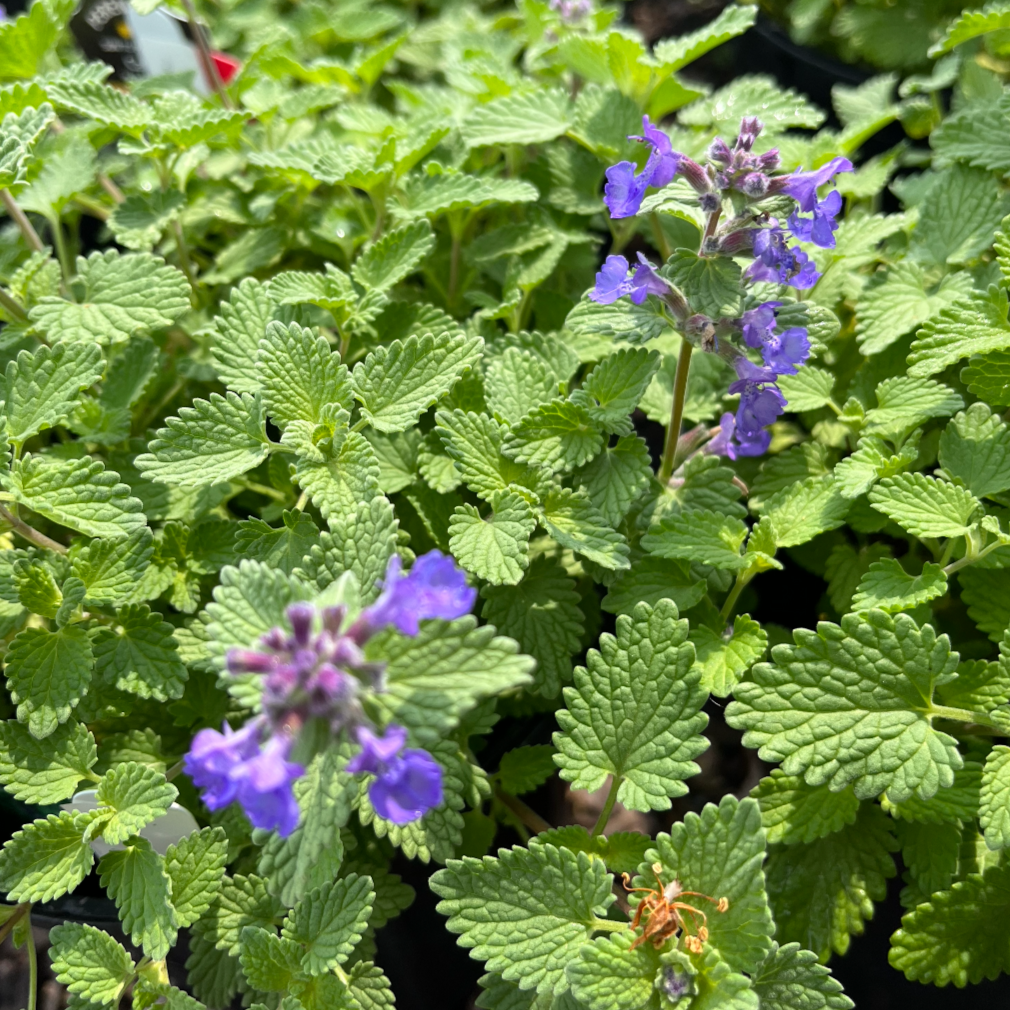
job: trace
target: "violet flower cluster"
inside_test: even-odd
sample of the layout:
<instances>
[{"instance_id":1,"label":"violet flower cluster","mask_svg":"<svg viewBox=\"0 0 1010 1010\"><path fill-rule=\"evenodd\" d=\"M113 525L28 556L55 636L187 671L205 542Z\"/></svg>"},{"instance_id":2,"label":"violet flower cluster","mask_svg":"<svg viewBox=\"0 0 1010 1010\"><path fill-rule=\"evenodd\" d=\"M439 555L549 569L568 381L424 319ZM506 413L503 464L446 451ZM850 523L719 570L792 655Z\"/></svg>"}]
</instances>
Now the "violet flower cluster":
<instances>
[{"instance_id":1,"label":"violet flower cluster","mask_svg":"<svg viewBox=\"0 0 1010 1010\"><path fill-rule=\"evenodd\" d=\"M821 199L817 192L839 173L853 171L849 160L838 156L814 171L775 175L781 159L776 149L754 154L753 147L763 128L757 117L744 118L733 148L718 138L711 144L705 166L674 150L668 135L643 117L643 135L628 138L650 145L650 154L641 172L632 161L623 161L607 170L604 200L613 219L636 216L648 190L665 187L679 174L692 186L707 223L700 256L749 256L753 259L743 274L748 283L771 282L805 290L815 286L820 276L810 256L793 239L832 249L843 199L835 189ZM807 331L801 326L779 330L776 314L782 302L763 302L734 319L711 319L690 309L690 292L680 292L641 253L633 270L622 255L608 256L588 297L605 305L626 296L639 306L651 295L658 297L669 307L683 336L724 357L736 370L737 378L728 391L741 397L736 414L725 413L707 450L731 456L759 455L767 450L771 437L767 428L784 410L787 402L775 382L782 375L794 374L810 355ZM784 228L763 203L773 197L780 205L784 196L794 202ZM747 347L760 353L761 365L724 338L735 331ZM723 209L728 201L731 212L723 220Z\"/></svg>"},{"instance_id":2,"label":"violet flower cluster","mask_svg":"<svg viewBox=\"0 0 1010 1010\"><path fill-rule=\"evenodd\" d=\"M288 758L301 729L310 718L325 720L332 734L349 731L362 749L347 765L348 772L374 775L368 794L378 816L402 825L417 819L442 802L441 768L427 751L406 748L407 730L391 724L380 737L369 728L360 700L363 687L382 691L383 665L367 662L361 647L375 633L391 625L403 635L416 636L421 619L451 620L470 612L477 596L452 558L433 551L418 558L405 576L398 555L390 557L380 597L345 630L346 608L339 606L317 609L310 603L294 603L285 610L291 633L276 627L260 638L260 649L230 651L226 661L232 674L254 673L263 676L263 712L236 731L225 722L221 732L207 728L196 734L183 765L209 810L218 810L237 800L253 826L289 835L298 823L299 809L292 785L306 770Z\"/></svg>"}]
</instances>

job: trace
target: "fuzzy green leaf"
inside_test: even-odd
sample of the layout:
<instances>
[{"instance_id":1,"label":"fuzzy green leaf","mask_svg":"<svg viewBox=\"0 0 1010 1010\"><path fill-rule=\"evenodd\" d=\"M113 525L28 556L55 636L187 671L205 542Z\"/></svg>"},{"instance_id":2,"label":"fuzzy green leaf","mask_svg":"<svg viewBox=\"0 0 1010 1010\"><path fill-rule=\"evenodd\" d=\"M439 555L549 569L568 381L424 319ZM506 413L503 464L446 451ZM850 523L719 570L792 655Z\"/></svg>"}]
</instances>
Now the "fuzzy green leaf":
<instances>
[{"instance_id":1,"label":"fuzzy green leaf","mask_svg":"<svg viewBox=\"0 0 1010 1010\"><path fill-rule=\"evenodd\" d=\"M125 841L149 823L166 812L177 796L177 789L165 780L165 776L136 762L130 761L110 769L103 777L96 790L96 798L100 806L101 817L98 822L103 839L111 845Z\"/></svg>"},{"instance_id":2,"label":"fuzzy green leaf","mask_svg":"<svg viewBox=\"0 0 1010 1010\"><path fill-rule=\"evenodd\" d=\"M768 778L762 779L751 794L761 804L762 822L770 844L786 844L809 843L838 831L855 822L861 804L850 787L835 793L824 786L814 787L806 784L801 777L785 775L780 768L774 768Z\"/></svg>"},{"instance_id":3,"label":"fuzzy green leaf","mask_svg":"<svg viewBox=\"0 0 1010 1010\"><path fill-rule=\"evenodd\" d=\"M603 444L603 435L586 410L573 402L558 399L533 409L507 433L503 442L503 453L519 462L544 467L555 472L567 472L586 463L598 454Z\"/></svg>"},{"instance_id":4,"label":"fuzzy green leaf","mask_svg":"<svg viewBox=\"0 0 1010 1010\"><path fill-rule=\"evenodd\" d=\"M41 805L61 802L74 794L79 780L84 779L97 760L97 750L94 738L86 726L76 722L66 722L42 741L37 740L26 726L13 720L0 723L0 778L7 792L23 802Z\"/></svg>"},{"instance_id":5,"label":"fuzzy green leaf","mask_svg":"<svg viewBox=\"0 0 1010 1010\"><path fill-rule=\"evenodd\" d=\"M620 570L631 567L628 558L630 551L623 535L607 525L606 521L583 491L574 492L566 488L555 488L548 493L539 512L539 519L546 530L557 543L584 556L589 560L609 570Z\"/></svg>"},{"instance_id":6,"label":"fuzzy green leaf","mask_svg":"<svg viewBox=\"0 0 1010 1010\"><path fill-rule=\"evenodd\" d=\"M868 411L865 418L865 432L891 439L899 439L923 422L935 417L949 416L964 405L959 395L941 383L919 377L901 376L885 379L876 387L877 406Z\"/></svg>"},{"instance_id":7,"label":"fuzzy green leaf","mask_svg":"<svg viewBox=\"0 0 1010 1010\"><path fill-rule=\"evenodd\" d=\"M842 526L851 504L841 493L832 476L822 476L809 478L771 496L763 505L763 516L771 522L775 547L797 546L824 532Z\"/></svg>"},{"instance_id":8,"label":"fuzzy green leaf","mask_svg":"<svg viewBox=\"0 0 1010 1010\"><path fill-rule=\"evenodd\" d=\"M804 1010L849 1010L855 1005L843 992L841 984L832 977L828 968L819 963L814 952L802 949L798 943L788 943L781 946L775 943L766 959L752 977L752 983L760 1001L761 1010L795 1010L801 1006Z\"/></svg>"},{"instance_id":9,"label":"fuzzy green leaf","mask_svg":"<svg viewBox=\"0 0 1010 1010\"><path fill-rule=\"evenodd\" d=\"M987 845L992 849L1001 849L1010 845L1010 748L1003 746L995 746L987 757L983 771L979 817Z\"/></svg>"},{"instance_id":10,"label":"fuzzy green leaf","mask_svg":"<svg viewBox=\"0 0 1010 1010\"><path fill-rule=\"evenodd\" d=\"M210 906L220 889L228 854L227 836L221 826L194 831L166 849L164 866L171 883L171 899L179 926L185 928L197 921Z\"/></svg>"},{"instance_id":11,"label":"fuzzy green leaf","mask_svg":"<svg viewBox=\"0 0 1010 1010\"><path fill-rule=\"evenodd\" d=\"M588 495L591 501L609 523L617 527L633 504L649 487L653 472L647 445L640 437L632 435L619 438L614 447L605 447L596 458L578 470L573 476L573 483Z\"/></svg>"},{"instance_id":12,"label":"fuzzy green leaf","mask_svg":"<svg viewBox=\"0 0 1010 1010\"><path fill-rule=\"evenodd\" d=\"M0 852L0 889L6 892L8 901L49 901L76 888L89 873L94 861L94 853L83 835L88 817L62 812L36 820L15 832Z\"/></svg>"},{"instance_id":13,"label":"fuzzy green leaf","mask_svg":"<svg viewBox=\"0 0 1010 1010\"><path fill-rule=\"evenodd\" d=\"M529 537L537 525L532 508L523 496L514 492L497 492L492 498L493 512L485 520L474 506L465 504L456 508L449 524L450 550L465 569L493 585L517 584L528 566L528 551Z\"/></svg>"},{"instance_id":14,"label":"fuzzy green leaf","mask_svg":"<svg viewBox=\"0 0 1010 1010\"><path fill-rule=\"evenodd\" d=\"M889 613L912 609L920 604L945 594L947 590L947 578L942 566L925 561L921 575L916 576L908 575L897 560L886 558L870 564L851 600L853 611L876 609Z\"/></svg>"},{"instance_id":15,"label":"fuzzy green leaf","mask_svg":"<svg viewBox=\"0 0 1010 1010\"><path fill-rule=\"evenodd\" d=\"M692 575L687 563L649 556L637 560L629 571L621 574L609 587L607 594L601 602L601 609L610 613L630 615L639 601L654 606L662 599L671 599L681 612L688 610L700 601L707 591L707 584Z\"/></svg>"},{"instance_id":16,"label":"fuzzy green leaf","mask_svg":"<svg viewBox=\"0 0 1010 1010\"><path fill-rule=\"evenodd\" d=\"M972 355L968 366L961 370L961 380L968 385L969 390L979 398L994 406L1010 406L1010 350Z\"/></svg>"},{"instance_id":17,"label":"fuzzy green leaf","mask_svg":"<svg viewBox=\"0 0 1010 1010\"><path fill-rule=\"evenodd\" d=\"M919 473L911 473L885 478L873 487L869 494L870 503L878 511L886 515L909 532L918 537L960 537L969 531L972 518L980 508L980 503L971 493L962 488Z\"/></svg>"},{"instance_id":18,"label":"fuzzy green leaf","mask_svg":"<svg viewBox=\"0 0 1010 1010\"><path fill-rule=\"evenodd\" d=\"M957 414L944 430L939 443L939 461L948 477L962 482L972 494L980 498L1010 489L1010 429L985 403L979 402L970 406L967 411Z\"/></svg>"},{"instance_id":19,"label":"fuzzy green leaf","mask_svg":"<svg viewBox=\"0 0 1010 1010\"><path fill-rule=\"evenodd\" d=\"M690 638L696 649L695 667L700 672L702 689L719 697L727 697L746 672L757 661L763 657L767 649L767 635L759 624L746 615L736 615L731 629L727 628L723 635L719 635L705 625L698 625L691 631Z\"/></svg>"},{"instance_id":20,"label":"fuzzy green leaf","mask_svg":"<svg viewBox=\"0 0 1010 1010\"><path fill-rule=\"evenodd\" d=\"M909 376L925 377L939 372L966 356L1010 349L1010 323L1007 318L1008 308L1006 291L992 287L987 294L977 292L958 300L929 321L918 331L908 356Z\"/></svg>"},{"instance_id":21,"label":"fuzzy green leaf","mask_svg":"<svg viewBox=\"0 0 1010 1010\"><path fill-rule=\"evenodd\" d=\"M739 519L707 510L690 510L680 514L664 517L658 527L653 527L642 539L642 547L660 558L680 559L699 562L721 569L735 570L747 567L748 561L739 551L748 533L747 526Z\"/></svg>"},{"instance_id":22,"label":"fuzzy green leaf","mask_svg":"<svg viewBox=\"0 0 1010 1010\"><path fill-rule=\"evenodd\" d=\"M470 147L487 146L501 144L535 144L553 140L565 133L571 122L568 99L561 90L539 88L529 92L517 92L476 107L462 125L461 130L464 141Z\"/></svg>"},{"instance_id":23,"label":"fuzzy green leaf","mask_svg":"<svg viewBox=\"0 0 1010 1010\"><path fill-rule=\"evenodd\" d=\"M86 924L65 923L52 928L50 935L50 957L57 980L67 986L70 991L88 1004L117 1005L124 991L134 976L134 963L125 949L106 932Z\"/></svg>"},{"instance_id":24,"label":"fuzzy green leaf","mask_svg":"<svg viewBox=\"0 0 1010 1010\"><path fill-rule=\"evenodd\" d=\"M566 709L556 712L561 731L553 736L562 777L578 788L594 792L610 774L622 780L617 799L631 810L669 810L671 798L688 792L683 780L699 772L694 760L709 744L700 733L708 723L701 710L707 695L700 685L700 672L694 668L694 648L687 641L688 621L679 620L675 604L663 600L654 608L641 603L630 616L617 617L616 637L606 634L600 637L600 651L589 650L586 667L575 668L575 685L564 690Z\"/></svg>"},{"instance_id":25,"label":"fuzzy green leaf","mask_svg":"<svg viewBox=\"0 0 1010 1010\"><path fill-rule=\"evenodd\" d=\"M435 246L435 237L427 221L421 220L386 234L377 242L365 248L352 266L351 273L354 280L367 290L386 291L414 272Z\"/></svg>"},{"instance_id":26,"label":"fuzzy green leaf","mask_svg":"<svg viewBox=\"0 0 1010 1010\"><path fill-rule=\"evenodd\" d=\"M920 629L908 615L889 616L878 610L843 616L841 626L821 621L816 632L805 629L794 630L795 645L776 645L772 651L773 663L759 663L751 672L751 679L738 685L726 716L732 726L746 730L744 741L768 761L781 761L784 773L804 776L809 785L829 784L835 790L853 782L857 796L869 799L886 791L891 799L899 802L915 793L924 800L951 783L962 762L954 740L932 726L932 699L935 688L954 679L957 661L945 636L937 637L930 624ZM831 678L823 677L824 668L832 669Z\"/></svg>"}]
</instances>

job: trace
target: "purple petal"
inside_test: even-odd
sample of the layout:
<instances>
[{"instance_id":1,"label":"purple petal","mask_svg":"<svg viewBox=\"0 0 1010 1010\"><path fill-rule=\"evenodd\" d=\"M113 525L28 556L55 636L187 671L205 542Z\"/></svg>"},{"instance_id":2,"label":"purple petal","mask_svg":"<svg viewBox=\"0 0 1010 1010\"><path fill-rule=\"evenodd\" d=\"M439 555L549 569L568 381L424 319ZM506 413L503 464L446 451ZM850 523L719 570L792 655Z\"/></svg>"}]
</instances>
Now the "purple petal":
<instances>
[{"instance_id":1,"label":"purple petal","mask_svg":"<svg viewBox=\"0 0 1010 1010\"><path fill-rule=\"evenodd\" d=\"M607 259L596 276L596 284L588 297L600 304L610 304L632 291L632 283L628 278L629 265L625 257L618 255L610 255Z\"/></svg>"},{"instance_id":2,"label":"purple petal","mask_svg":"<svg viewBox=\"0 0 1010 1010\"><path fill-rule=\"evenodd\" d=\"M312 604L304 602L290 604L286 611L286 615L292 627L295 644L299 647L304 648L308 646L310 641L312 625L315 617L315 609Z\"/></svg>"},{"instance_id":3,"label":"purple petal","mask_svg":"<svg viewBox=\"0 0 1010 1010\"><path fill-rule=\"evenodd\" d=\"M818 169L807 173L795 173L789 177L782 189L788 195L794 198L805 212L812 212L817 202L817 189L832 179L836 174L854 171L850 161L843 157L836 157Z\"/></svg>"},{"instance_id":4,"label":"purple petal","mask_svg":"<svg viewBox=\"0 0 1010 1010\"><path fill-rule=\"evenodd\" d=\"M397 824L403 825L418 819L430 810L440 805L443 799L441 766L424 750L408 750L375 780L369 790L369 797L378 815Z\"/></svg>"},{"instance_id":5,"label":"purple petal","mask_svg":"<svg viewBox=\"0 0 1010 1010\"><path fill-rule=\"evenodd\" d=\"M638 213L649 181L645 173L635 176L636 165L629 161L623 161L607 169L606 174L607 182L604 188L604 200L612 218L617 219L633 216Z\"/></svg>"},{"instance_id":6,"label":"purple petal","mask_svg":"<svg viewBox=\"0 0 1010 1010\"><path fill-rule=\"evenodd\" d=\"M381 737L377 736L366 727L360 725L356 731L356 738L362 749L346 766L348 772L353 773L367 772L373 774L378 774L386 763L395 759L406 743L407 737L406 729L395 724L389 726Z\"/></svg>"}]
</instances>

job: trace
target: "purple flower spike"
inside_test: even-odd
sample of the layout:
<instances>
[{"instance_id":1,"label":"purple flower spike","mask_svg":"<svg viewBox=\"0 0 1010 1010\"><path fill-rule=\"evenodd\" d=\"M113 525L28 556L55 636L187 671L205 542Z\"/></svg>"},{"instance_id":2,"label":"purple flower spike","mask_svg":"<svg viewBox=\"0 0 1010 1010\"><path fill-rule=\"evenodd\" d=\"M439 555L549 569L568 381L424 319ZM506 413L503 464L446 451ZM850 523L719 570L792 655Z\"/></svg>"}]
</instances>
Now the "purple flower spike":
<instances>
[{"instance_id":1,"label":"purple flower spike","mask_svg":"<svg viewBox=\"0 0 1010 1010\"><path fill-rule=\"evenodd\" d=\"M454 560L436 549L417 559L407 576L402 576L400 558L395 553L389 560L382 594L374 604L363 612L362 617L366 624L377 629L388 624L394 625L402 634L415 635L419 632L419 620L430 619L450 620L463 616L471 610L476 599L477 591L467 585L465 573L455 565Z\"/></svg>"},{"instance_id":2,"label":"purple flower spike","mask_svg":"<svg viewBox=\"0 0 1010 1010\"><path fill-rule=\"evenodd\" d=\"M796 200L803 212L813 212L817 203L817 189L828 182L840 173L853 171L852 162L843 157L836 157L818 169L805 173L794 173L786 178L781 190Z\"/></svg>"},{"instance_id":3,"label":"purple flower spike","mask_svg":"<svg viewBox=\"0 0 1010 1010\"><path fill-rule=\"evenodd\" d=\"M632 284L628 277L629 265L625 257L618 255L612 255L607 257L606 261L596 276L596 284L588 296L593 300L601 304L611 304L623 296L630 293L632 289Z\"/></svg>"},{"instance_id":4,"label":"purple flower spike","mask_svg":"<svg viewBox=\"0 0 1010 1010\"><path fill-rule=\"evenodd\" d=\"M381 738L364 727L358 727L357 738L363 749L347 764L347 771L353 773L364 772L376 775L376 779L369 788L369 797L376 812L380 817L401 825L417 820L430 810L440 805L443 799L441 766L425 751L416 749L403 749L407 735L406 730L396 725L389 727Z\"/></svg>"},{"instance_id":5,"label":"purple flower spike","mask_svg":"<svg viewBox=\"0 0 1010 1010\"><path fill-rule=\"evenodd\" d=\"M633 303L637 305L643 304L649 294L663 296L669 290L669 286L640 251L638 257L640 265L636 269L631 283L630 298Z\"/></svg>"},{"instance_id":6,"label":"purple flower spike","mask_svg":"<svg viewBox=\"0 0 1010 1010\"><path fill-rule=\"evenodd\" d=\"M781 227L775 226L754 231L753 246L755 260L747 270L746 275L750 281L769 281L775 283L788 284L800 290L810 289L819 280L820 275L810 258L799 248L786 246L785 235Z\"/></svg>"},{"instance_id":7,"label":"purple flower spike","mask_svg":"<svg viewBox=\"0 0 1010 1010\"><path fill-rule=\"evenodd\" d=\"M276 831L282 837L287 837L296 828L299 818L299 807L292 788L294 781L306 773L304 767L286 760L290 747L290 740L273 736L260 753L245 763L238 781L237 799L253 827Z\"/></svg>"},{"instance_id":8,"label":"purple flower spike","mask_svg":"<svg viewBox=\"0 0 1010 1010\"><path fill-rule=\"evenodd\" d=\"M826 198L815 205L811 218L801 217L797 212L793 212L788 219L788 225L792 234L799 239L812 242L821 248L833 248L835 244L834 232L839 228L836 217L842 206L842 196L834 189Z\"/></svg>"},{"instance_id":9,"label":"purple flower spike","mask_svg":"<svg viewBox=\"0 0 1010 1010\"><path fill-rule=\"evenodd\" d=\"M746 436L751 439L783 413L786 403L785 399L774 382L777 374L769 368L756 365L742 356L733 363L739 379L728 387L731 394L740 394L740 402L736 416L736 425L738 436Z\"/></svg>"},{"instance_id":10,"label":"purple flower spike","mask_svg":"<svg viewBox=\"0 0 1010 1010\"><path fill-rule=\"evenodd\" d=\"M301 602L291 604L286 611L286 615L292 627L294 642L299 648L306 648L310 642L313 621L315 617L315 609L311 603Z\"/></svg>"},{"instance_id":11,"label":"purple flower spike","mask_svg":"<svg viewBox=\"0 0 1010 1010\"><path fill-rule=\"evenodd\" d=\"M771 434L764 429L753 433L738 432L735 418L732 413L727 412L722 415L718 432L705 447L705 451L718 455L723 455L735 460L742 456L759 456L766 452L771 440Z\"/></svg>"},{"instance_id":12,"label":"purple flower spike","mask_svg":"<svg viewBox=\"0 0 1010 1010\"><path fill-rule=\"evenodd\" d=\"M604 201L610 213L611 218L618 219L633 216L638 213L648 185L648 177L645 172L635 176L635 163L628 161L622 161L607 169L606 174L607 182L604 188Z\"/></svg>"},{"instance_id":13,"label":"purple flower spike","mask_svg":"<svg viewBox=\"0 0 1010 1010\"><path fill-rule=\"evenodd\" d=\"M803 328L797 327L788 329L779 334L769 334L762 348L762 354L765 364L779 374L795 374L799 368L809 357L810 347L807 330Z\"/></svg>"}]
</instances>

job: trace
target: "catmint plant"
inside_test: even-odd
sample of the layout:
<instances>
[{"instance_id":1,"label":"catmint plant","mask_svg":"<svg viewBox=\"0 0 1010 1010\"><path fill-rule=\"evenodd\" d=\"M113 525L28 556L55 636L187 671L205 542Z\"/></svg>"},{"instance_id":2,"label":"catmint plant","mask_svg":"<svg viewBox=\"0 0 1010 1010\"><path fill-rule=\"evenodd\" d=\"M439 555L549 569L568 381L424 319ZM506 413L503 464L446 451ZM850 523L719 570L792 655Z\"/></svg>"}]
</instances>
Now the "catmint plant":
<instances>
[{"instance_id":1,"label":"catmint plant","mask_svg":"<svg viewBox=\"0 0 1010 1010\"><path fill-rule=\"evenodd\" d=\"M1010 238L1001 9L965 14L905 81L889 75L832 90L833 116L764 73L698 83L735 60L694 61L753 26L757 6L733 4L696 32L646 44L612 6L583 3L228 5L185 10L200 64L224 50L241 68L228 82L175 75L125 81L74 51L65 4L40 0L0 25L0 769L10 824L0 852L0 939L28 945L28 1010L57 985L75 1008L369 1010L393 1006L401 956L426 970L413 995L439 1005L577 1010L845 1010L868 977L865 925L889 896L904 908L888 960L908 980L961 987L1005 972L1010 720ZM446 968L456 941L476 961L474 978ZM421 886L438 896L392 929Z\"/></svg>"}]
</instances>

